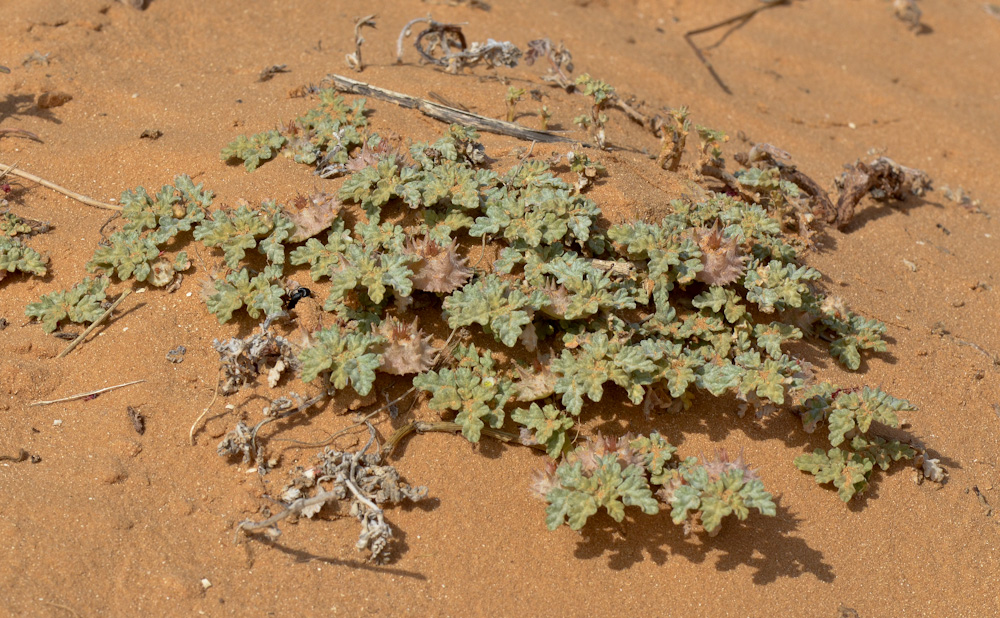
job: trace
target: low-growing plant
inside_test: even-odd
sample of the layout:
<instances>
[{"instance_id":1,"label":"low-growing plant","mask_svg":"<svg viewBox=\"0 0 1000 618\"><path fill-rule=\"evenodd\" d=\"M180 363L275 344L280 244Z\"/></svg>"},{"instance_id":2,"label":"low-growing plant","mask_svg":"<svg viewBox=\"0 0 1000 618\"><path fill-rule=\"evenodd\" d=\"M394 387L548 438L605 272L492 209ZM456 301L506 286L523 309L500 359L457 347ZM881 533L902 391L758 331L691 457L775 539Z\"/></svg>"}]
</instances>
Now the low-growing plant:
<instances>
[{"instance_id":1,"label":"low-growing plant","mask_svg":"<svg viewBox=\"0 0 1000 618\"><path fill-rule=\"evenodd\" d=\"M94 279L86 278L68 290L62 290L43 295L40 301L31 303L27 306L26 315L33 318L42 324L43 329L47 334L55 331L61 321L66 320L76 323L88 323L97 319L104 311L102 303L106 297L109 280L105 277L99 277Z\"/></svg>"},{"instance_id":2,"label":"low-growing plant","mask_svg":"<svg viewBox=\"0 0 1000 618\"><path fill-rule=\"evenodd\" d=\"M772 495L742 457L680 458L666 439L670 416L653 418L656 411L691 409L699 397L731 398L740 417L751 411L758 419L783 408L799 415L807 432L826 426L826 445L794 461L820 483L832 482L845 501L865 489L876 467L885 469L895 460L917 458L932 477L940 474L919 446L881 434L879 426L896 427L898 411L913 409L909 403L873 389L847 390L813 380L809 365L791 350L793 340L822 346L849 368L858 369L867 350L885 350L883 323L854 314L819 289L820 272L805 265L774 215L795 191L781 176L760 168L729 177L741 191L666 204L658 220L607 222L598 204L541 160L523 160L504 172L492 170L475 130L454 125L437 141L412 143L406 154L376 134L360 135L365 110L323 90L317 107L292 124L302 142L289 141L300 163L350 172L332 202L329 196L313 199L302 228L274 200L209 211L213 196L182 177L152 197L140 190L123 197L126 227L95 255L90 268L125 278L148 277L162 247L182 232L222 252L226 274L215 279L205 295L209 310L225 323L241 308L265 322L257 352L277 359L267 373L274 384L286 368L321 387L321 394L252 428L241 424L220 446L220 452L261 460L257 429L341 390L364 396L376 390L380 374L412 377L412 390L428 394L427 408L449 418L471 443L516 426L515 440L544 450L551 459L532 489L547 503L547 526L580 528L601 508L620 522L631 505L650 515L668 507L673 521L691 532L717 533L726 517L776 513ZM272 338L266 331L282 313L285 269L301 267L328 292L322 308L332 314L324 326L305 334L306 345L292 361L289 340ZM320 488L331 476L295 481L283 502L298 513L354 493L363 525L381 518L381 509L350 487L361 456L330 451L320 457L339 475L351 469L335 491ZM52 331L60 319L92 320L109 283L102 277L29 305L28 313ZM642 413L663 428L646 436L577 438L592 406L609 395L621 400L622 413ZM231 373L231 392L264 370L259 361L239 361L248 340L234 340L217 348L242 368ZM698 127L700 168L722 170L722 133ZM604 124L602 108L615 94L607 84L584 76L577 81L594 101L590 122ZM570 172L589 178L604 169L584 155L569 153ZM668 163L688 132L687 115L678 113ZM475 244L497 256L491 264L467 259ZM382 557L384 546L364 536L359 545ZM418 313L428 332L451 332L442 346L418 325ZM744 194L752 190L765 196L756 204Z\"/></svg>"},{"instance_id":3,"label":"low-growing plant","mask_svg":"<svg viewBox=\"0 0 1000 618\"><path fill-rule=\"evenodd\" d=\"M0 236L0 281L9 273L17 271L37 275L44 275L47 271L48 258L42 255L19 240Z\"/></svg>"},{"instance_id":4,"label":"low-growing plant","mask_svg":"<svg viewBox=\"0 0 1000 618\"><path fill-rule=\"evenodd\" d=\"M590 132L596 144L603 149L606 145L605 126L609 117L603 112L616 97L614 88L602 80L593 78L588 74L584 74L577 77L575 81L576 86L581 89L583 94L592 99L592 105L588 115L579 116L574 119L574 123Z\"/></svg>"},{"instance_id":5,"label":"low-growing plant","mask_svg":"<svg viewBox=\"0 0 1000 618\"><path fill-rule=\"evenodd\" d=\"M42 255L24 243L18 236L29 235L38 231L49 229L38 222L25 220L9 212L0 212L0 280L4 279L9 273L18 272L41 276L47 273L48 256Z\"/></svg>"},{"instance_id":6,"label":"low-growing plant","mask_svg":"<svg viewBox=\"0 0 1000 618\"><path fill-rule=\"evenodd\" d=\"M514 87L509 87L505 98L506 106L506 122L514 122L516 115L516 106L526 93L525 89Z\"/></svg>"}]
</instances>

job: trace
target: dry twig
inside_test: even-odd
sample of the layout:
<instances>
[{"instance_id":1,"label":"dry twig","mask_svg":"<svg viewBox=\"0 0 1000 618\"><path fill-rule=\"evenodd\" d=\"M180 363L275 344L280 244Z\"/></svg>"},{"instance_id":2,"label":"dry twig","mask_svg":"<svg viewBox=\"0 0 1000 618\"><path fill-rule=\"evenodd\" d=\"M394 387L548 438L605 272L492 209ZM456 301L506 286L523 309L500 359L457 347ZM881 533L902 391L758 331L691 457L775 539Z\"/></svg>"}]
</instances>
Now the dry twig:
<instances>
[{"instance_id":1,"label":"dry twig","mask_svg":"<svg viewBox=\"0 0 1000 618\"><path fill-rule=\"evenodd\" d=\"M34 182L63 194L71 198L90 206L111 210L121 211L122 207L101 202L69 190L56 184L24 171L17 169L13 166L0 163L0 168L6 168L3 174L12 174Z\"/></svg>"},{"instance_id":2,"label":"dry twig","mask_svg":"<svg viewBox=\"0 0 1000 618\"><path fill-rule=\"evenodd\" d=\"M390 102L405 108L416 109L428 116L444 122L462 124L484 131L509 136L528 141L535 141L545 143L574 143L576 140L549 132L528 129L514 123L509 123L438 104L426 100L381 88L362 82L337 75L331 75L326 78L332 82L337 90Z\"/></svg>"},{"instance_id":3,"label":"dry twig","mask_svg":"<svg viewBox=\"0 0 1000 618\"><path fill-rule=\"evenodd\" d=\"M101 394L113 390L136 384L145 382L145 379L141 379L134 381L116 385L92 391L54 400L38 401L31 403L28 407L47 405L75 400Z\"/></svg>"},{"instance_id":4,"label":"dry twig","mask_svg":"<svg viewBox=\"0 0 1000 618\"><path fill-rule=\"evenodd\" d=\"M191 445L194 446L195 442L194 435L198 426L214 404L219 394L219 388L221 381L221 376L222 368L220 365L218 377L213 397L210 403L193 423L189 432L189 440Z\"/></svg>"},{"instance_id":5,"label":"dry twig","mask_svg":"<svg viewBox=\"0 0 1000 618\"><path fill-rule=\"evenodd\" d=\"M358 19L354 25L355 47L355 52L352 54L347 54L345 58L349 68L361 73L364 68L361 49L362 45L365 41L361 34L361 29L367 26L376 29L376 24L375 20L377 15L373 14Z\"/></svg>"},{"instance_id":6,"label":"dry twig","mask_svg":"<svg viewBox=\"0 0 1000 618\"><path fill-rule=\"evenodd\" d=\"M761 0L765 4L708 26L685 32L684 39L690 45L697 57L707 69L713 78L726 94L733 94L715 70L712 64L705 56L702 51L693 41L691 37L701 34L732 24L737 24L736 28L740 27L761 11L778 6L790 4L791 0Z\"/></svg>"},{"instance_id":7,"label":"dry twig","mask_svg":"<svg viewBox=\"0 0 1000 618\"><path fill-rule=\"evenodd\" d=\"M383 446L381 451L382 457L389 457L399 442L409 435L415 432L419 434L434 432L453 433L459 433L464 428L459 423L445 421L437 422L414 421L397 429ZM544 451L547 447L543 444L524 444L518 435L490 428L485 426L481 431L482 435L494 438L508 444L514 444L524 446Z\"/></svg>"},{"instance_id":8,"label":"dry twig","mask_svg":"<svg viewBox=\"0 0 1000 618\"><path fill-rule=\"evenodd\" d=\"M85 337L95 330L118 306L131 292L131 290L125 290L122 294L100 317L92 323L71 343L56 358L63 358L83 341Z\"/></svg>"}]
</instances>

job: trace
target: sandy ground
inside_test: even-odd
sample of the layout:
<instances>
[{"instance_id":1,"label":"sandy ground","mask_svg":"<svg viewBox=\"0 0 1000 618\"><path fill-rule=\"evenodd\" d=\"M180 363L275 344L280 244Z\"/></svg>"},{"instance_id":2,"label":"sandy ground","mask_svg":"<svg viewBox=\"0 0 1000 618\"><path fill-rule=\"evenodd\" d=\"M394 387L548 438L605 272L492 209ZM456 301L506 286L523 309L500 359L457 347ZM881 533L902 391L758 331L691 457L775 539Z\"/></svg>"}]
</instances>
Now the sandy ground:
<instances>
[{"instance_id":1,"label":"sandy ground","mask_svg":"<svg viewBox=\"0 0 1000 618\"><path fill-rule=\"evenodd\" d=\"M0 62L13 70L0 78L0 129L25 129L41 139L0 136L0 160L106 202L139 184L153 189L186 172L217 193L216 204L271 197L283 202L323 184L309 169L282 158L250 174L221 162L217 152L236 135L271 128L310 107L288 91L334 72L347 74L343 55L353 50L352 23L361 13L378 13L378 30L365 32L365 72L350 76L416 96L440 95L487 116L503 117L505 84L538 86L539 66L451 75L418 64L412 48L394 65L395 39L404 22L429 13L441 21L462 22L470 40L562 40L573 53L577 71L600 77L651 107L688 105L695 122L777 145L829 190L842 165L878 152L927 171L939 186L961 187L983 202L978 215L933 192L893 208L869 202L845 232L829 231L807 261L827 275L823 285L860 313L888 323L891 346L851 374L822 359L819 376L847 385L876 385L920 407L906 418L909 433L925 442L950 472L946 485L915 484L912 467L896 466L849 506L793 466L792 458L819 445L787 414L761 422L736 417L732 404L707 405L652 421L614 415L610 399L593 417L605 431L660 429L686 452L743 449L778 499L778 515L729 526L715 539L686 537L667 517L632 514L622 525L598 515L582 533L544 528L544 507L525 490L542 458L532 451L437 434L414 437L393 460L409 481L429 486L432 500L388 512L399 538L392 565L374 567L353 549L357 524L349 518L286 525L279 544L234 543L234 524L274 505L262 496L285 479L282 469L264 479L215 454L215 444L238 418L259 419L263 389L218 401L192 448L188 428L212 398L218 365L211 339L250 332L249 318L220 327L198 298L201 263L178 292L135 294L115 320L65 359L54 358L66 344L25 323L24 305L80 279L108 215L25 181L14 181L13 211L54 226L30 242L53 258L47 277L12 276L0 283L0 315L11 322L0 334L0 455L26 450L41 461L0 462L0 612L16 616L413 614L418 615L532 615L839 616L987 616L1000 614L997 515L986 505L1000 505L1000 396L998 299L1000 155L1000 22L977 0L921 0L926 28L914 35L882 0L800 0L762 12L742 26L697 37L733 94L724 94L686 44L682 34L754 6L750 0L496 1L491 10L418 1L321 2L153 0L144 12L107 0L11 0L0 7ZM612 217L635 215L680 196L642 151L657 149L656 140L613 111L608 133L615 150L593 155L608 166L610 179L591 194ZM385 103L370 102L372 127L411 139L432 139L444 125ZM272 438L315 440L351 420L332 410L274 430ZM542 85L555 127L570 131L585 102ZM146 382L92 399L32 408L27 404L137 379ZM486 136L484 142L501 167L527 145L508 137ZM312 452L273 442L284 466L307 460ZM70 92L72 101L42 110L35 101L45 91ZM146 414L147 431L137 436L124 411L130 404ZM183 364L169 364L163 355L181 343L189 350ZM289 70L261 83L258 72L275 63ZM146 128L163 131L159 140L139 139ZM22 64L34 51L48 62Z\"/></svg>"}]
</instances>

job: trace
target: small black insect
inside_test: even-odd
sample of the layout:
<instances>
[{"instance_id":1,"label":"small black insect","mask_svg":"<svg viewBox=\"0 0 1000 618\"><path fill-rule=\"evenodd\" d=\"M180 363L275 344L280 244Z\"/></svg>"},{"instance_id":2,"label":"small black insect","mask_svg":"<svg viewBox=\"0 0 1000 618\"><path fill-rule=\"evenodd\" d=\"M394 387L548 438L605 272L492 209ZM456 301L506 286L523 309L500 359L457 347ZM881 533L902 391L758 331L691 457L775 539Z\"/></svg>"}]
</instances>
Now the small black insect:
<instances>
[{"instance_id":1,"label":"small black insect","mask_svg":"<svg viewBox=\"0 0 1000 618\"><path fill-rule=\"evenodd\" d=\"M288 298L285 305L287 310L290 311L295 308L299 301L307 297L313 297L311 290L305 287L299 287L288 294Z\"/></svg>"}]
</instances>

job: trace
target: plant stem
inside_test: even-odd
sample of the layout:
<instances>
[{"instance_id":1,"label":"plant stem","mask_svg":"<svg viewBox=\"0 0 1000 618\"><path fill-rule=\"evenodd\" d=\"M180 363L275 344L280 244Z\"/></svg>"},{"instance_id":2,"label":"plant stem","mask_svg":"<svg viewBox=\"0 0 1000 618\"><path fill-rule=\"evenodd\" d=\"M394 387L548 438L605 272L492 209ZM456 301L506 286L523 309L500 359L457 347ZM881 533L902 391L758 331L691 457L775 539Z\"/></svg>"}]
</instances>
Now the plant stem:
<instances>
[{"instance_id":1,"label":"plant stem","mask_svg":"<svg viewBox=\"0 0 1000 618\"><path fill-rule=\"evenodd\" d=\"M12 174L34 182L63 194L87 205L110 210L121 211L122 207L101 202L69 190L56 184L24 171L17 169L12 166L0 163L0 167L7 168L2 172L5 174Z\"/></svg>"},{"instance_id":2,"label":"plant stem","mask_svg":"<svg viewBox=\"0 0 1000 618\"><path fill-rule=\"evenodd\" d=\"M92 323L71 343L56 358L63 358L83 341L86 336L88 335L100 325L131 292L131 290L125 290L122 294L99 318Z\"/></svg>"}]
</instances>

